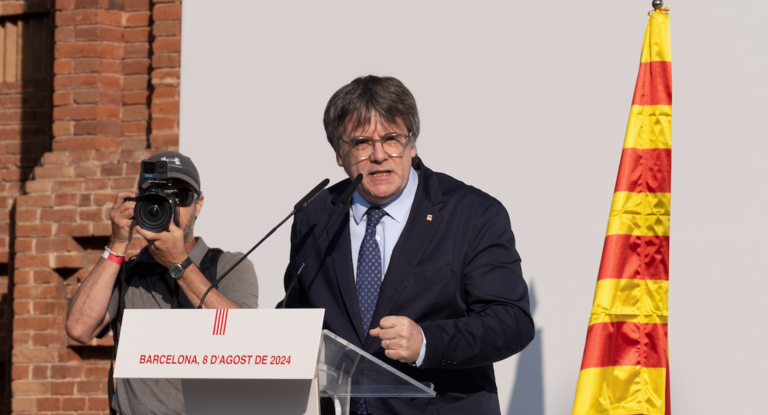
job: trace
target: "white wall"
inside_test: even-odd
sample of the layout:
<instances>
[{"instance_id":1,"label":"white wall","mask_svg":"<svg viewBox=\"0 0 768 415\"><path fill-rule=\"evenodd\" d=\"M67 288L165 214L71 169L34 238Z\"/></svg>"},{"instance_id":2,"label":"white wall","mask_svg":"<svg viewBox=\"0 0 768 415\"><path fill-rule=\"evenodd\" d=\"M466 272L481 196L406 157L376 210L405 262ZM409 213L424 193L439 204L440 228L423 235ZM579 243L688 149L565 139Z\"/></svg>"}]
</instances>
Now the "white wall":
<instances>
[{"instance_id":1,"label":"white wall","mask_svg":"<svg viewBox=\"0 0 768 415\"><path fill-rule=\"evenodd\" d=\"M502 411L518 414L566 414L571 410L608 216L651 0L590 2L551 0L547 2L391 1L217 1L187 0L184 4L182 59L181 150L197 162L207 200L196 231L212 245L245 252L292 209L293 204L323 178L345 178L324 138L322 111L333 92L360 74L395 75L413 91L418 103L423 127L417 150L429 168L450 174L499 198L510 212L526 278L534 292L538 340L521 355L496 364ZM759 413L765 410L760 398L768 383L761 374L768 367L764 318L766 283L768 145L765 125L768 89L768 4L760 1L697 1L666 1L670 7L674 81L673 201L671 234L670 343L673 410L677 413ZM260 277L261 307L272 307L282 296L282 275L289 258L288 223L251 256Z\"/></svg>"}]
</instances>

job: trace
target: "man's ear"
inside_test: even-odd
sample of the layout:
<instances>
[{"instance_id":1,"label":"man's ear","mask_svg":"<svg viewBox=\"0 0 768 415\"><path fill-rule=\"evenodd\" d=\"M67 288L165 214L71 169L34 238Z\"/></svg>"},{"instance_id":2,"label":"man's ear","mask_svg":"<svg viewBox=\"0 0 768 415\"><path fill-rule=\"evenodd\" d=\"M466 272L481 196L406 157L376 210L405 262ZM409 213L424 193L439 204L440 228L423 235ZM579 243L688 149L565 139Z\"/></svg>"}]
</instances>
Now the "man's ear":
<instances>
[{"instance_id":1,"label":"man's ear","mask_svg":"<svg viewBox=\"0 0 768 415\"><path fill-rule=\"evenodd\" d=\"M199 215L203 206L205 196L201 194L198 198L198 199L196 206L195 217L196 219Z\"/></svg>"},{"instance_id":2,"label":"man's ear","mask_svg":"<svg viewBox=\"0 0 768 415\"><path fill-rule=\"evenodd\" d=\"M339 166L343 167L343 164L342 157L337 149L335 152L336 156L336 160L338 165Z\"/></svg>"}]
</instances>

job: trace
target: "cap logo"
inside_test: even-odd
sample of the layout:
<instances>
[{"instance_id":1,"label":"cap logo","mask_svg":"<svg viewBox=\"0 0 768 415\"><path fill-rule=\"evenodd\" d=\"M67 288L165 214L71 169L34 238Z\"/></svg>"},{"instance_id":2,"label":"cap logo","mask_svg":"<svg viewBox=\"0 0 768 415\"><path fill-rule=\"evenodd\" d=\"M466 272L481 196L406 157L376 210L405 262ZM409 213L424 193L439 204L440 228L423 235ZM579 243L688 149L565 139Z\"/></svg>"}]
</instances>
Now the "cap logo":
<instances>
[{"instance_id":1,"label":"cap logo","mask_svg":"<svg viewBox=\"0 0 768 415\"><path fill-rule=\"evenodd\" d=\"M172 158L162 157L161 160L169 162L173 162L176 164L172 167L177 167L182 168L180 161L181 160L177 157Z\"/></svg>"}]
</instances>

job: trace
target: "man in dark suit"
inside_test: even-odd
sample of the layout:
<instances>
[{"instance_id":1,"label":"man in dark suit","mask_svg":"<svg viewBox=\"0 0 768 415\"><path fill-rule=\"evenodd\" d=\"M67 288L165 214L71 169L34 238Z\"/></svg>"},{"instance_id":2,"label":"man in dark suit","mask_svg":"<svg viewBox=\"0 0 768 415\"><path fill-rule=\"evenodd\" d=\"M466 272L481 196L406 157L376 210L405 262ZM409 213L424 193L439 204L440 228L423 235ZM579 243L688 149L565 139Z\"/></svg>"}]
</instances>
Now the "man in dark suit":
<instances>
[{"instance_id":1,"label":"man in dark suit","mask_svg":"<svg viewBox=\"0 0 768 415\"><path fill-rule=\"evenodd\" d=\"M533 339L534 327L529 308L528 292L506 209L494 198L445 174L431 172L417 156L415 143L420 129L417 107L411 92L397 79L368 76L355 80L335 93L326 107L324 122L328 140L335 150L337 162L352 179L361 173L364 178L345 214L337 216L323 235L317 233L337 205L350 180L343 181L322 192L308 208L295 217L291 237L291 259L309 257L295 288L289 292L286 307L326 309L324 327L415 379L433 384L438 397L415 399L363 399L353 402L352 411L361 414L500 414L493 364L522 350ZM286 287L294 278L298 265L292 262L285 273ZM310 254L308 249L319 239L318 247Z\"/></svg>"}]
</instances>

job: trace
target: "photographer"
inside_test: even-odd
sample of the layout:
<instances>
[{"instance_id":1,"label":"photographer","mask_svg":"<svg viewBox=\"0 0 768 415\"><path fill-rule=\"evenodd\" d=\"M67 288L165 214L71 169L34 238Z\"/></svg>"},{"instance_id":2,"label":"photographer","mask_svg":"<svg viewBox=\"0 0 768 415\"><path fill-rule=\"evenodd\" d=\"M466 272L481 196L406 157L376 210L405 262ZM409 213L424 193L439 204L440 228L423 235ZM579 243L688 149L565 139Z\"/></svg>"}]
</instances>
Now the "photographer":
<instances>
[{"instance_id":1,"label":"photographer","mask_svg":"<svg viewBox=\"0 0 768 415\"><path fill-rule=\"evenodd\" d=\"M139 181L140 196L132 192L119 192L110 213L112 235L104 254L72 298L67 317L66 330L70 337L82 343L88 343L95 337L102 338L112 329L117 350L123 309L150 309L195 308L209 285L243 255L210 249L200 237L194 238L194 223L203 206L204 198L200 189L200 180L196 167L189 158L177 152L163 152L150 157L156 165L167 170L167 178L160 180L148 179L143 171ZM113 388L111 370L109 387L111 412L123 415L140 414L185 414L180 380L176 379L117 379ZM232 271L205 299L204 308L256 308L258 304L258 284L252 263L246 259ZM149 243L135 258L122 262L134 229ZM150 227L143 218L171 217L172 212L174 218L162 230L151 232L141 227ZM154 204L158 197L166 197L171 203ZM145 203L138 208L139 226L134 216L134 209L137 204Z\"/></svg>"}]
</instances>

